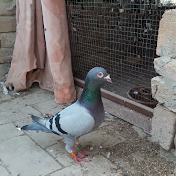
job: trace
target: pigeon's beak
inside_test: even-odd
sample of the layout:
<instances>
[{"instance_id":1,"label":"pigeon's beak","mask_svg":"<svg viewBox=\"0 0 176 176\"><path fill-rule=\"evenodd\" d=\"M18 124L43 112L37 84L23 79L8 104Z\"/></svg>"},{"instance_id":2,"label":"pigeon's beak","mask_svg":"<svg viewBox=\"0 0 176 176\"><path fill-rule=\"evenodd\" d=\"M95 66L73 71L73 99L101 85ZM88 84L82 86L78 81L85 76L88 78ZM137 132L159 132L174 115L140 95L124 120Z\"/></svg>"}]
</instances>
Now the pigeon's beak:
<instances>
[{"instance_id":1,"label":"pigeon's beak","mask_svg":"<svg viewBox=\"0 0 176 176\"><path fill-rule=\"evenodd\" d=\"M108 76L104 77L104 80L105 78L108 82L112 83L109 73Z\"/></svg>"}]
</instances>

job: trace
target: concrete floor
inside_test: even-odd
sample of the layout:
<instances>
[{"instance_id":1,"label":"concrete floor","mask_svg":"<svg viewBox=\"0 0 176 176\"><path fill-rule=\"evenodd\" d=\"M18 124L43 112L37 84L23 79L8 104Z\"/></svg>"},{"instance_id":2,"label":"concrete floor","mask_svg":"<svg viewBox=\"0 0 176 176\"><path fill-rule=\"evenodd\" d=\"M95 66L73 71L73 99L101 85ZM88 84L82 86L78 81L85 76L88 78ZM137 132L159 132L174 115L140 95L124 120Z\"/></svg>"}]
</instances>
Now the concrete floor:
<instances>
[{"instance_id":1,"label":"concrete floor","mask_svg":"<svg viewBox=\"0 0 176 176\"><path fill-rule=\"evenodd\" d=\"M33 114L37 116L44 117L48 114L54 114L67 106L65 105L59 105L54 102L54 94L50 92L41 89L35 84L32 88L25 92L21 92L20 95L14 95L12 91L7 95L2 94L2 88L0 88L0 176L65 176L90 176L98 175L111 176L119 176L138 175L138 171L133 167L128 165L123 161L114 155L116 146L120 145L127 144L130 138L139 139L145 139L150 137L138 129L127 123L121 120L117 119L110 115L106 116L105 121L98 130L80 138L80 142L83 146L92 150L88 157L91 161L82 163L82 167L76 164L73 160L69 158L69 155L65 149L65 146L60 136L53 134L48 134L36 131L18 131L17 128L32 122L29 114ZM168 170L168 172L175 170L171 163ZM139 132L140 136L136 133L135 131ZM139 174L144 171L140 170ZM163 162L167 164L165 160Z\"/></svg>"}]
</instances>

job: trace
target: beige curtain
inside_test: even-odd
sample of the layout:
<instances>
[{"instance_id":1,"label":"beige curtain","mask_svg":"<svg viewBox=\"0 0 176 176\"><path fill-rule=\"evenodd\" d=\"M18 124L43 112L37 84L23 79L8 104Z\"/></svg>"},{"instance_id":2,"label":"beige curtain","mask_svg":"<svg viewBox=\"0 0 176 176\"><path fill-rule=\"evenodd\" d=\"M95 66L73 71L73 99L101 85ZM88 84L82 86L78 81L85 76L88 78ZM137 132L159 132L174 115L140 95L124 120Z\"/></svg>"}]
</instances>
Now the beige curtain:
<instances>
[{"instance_id":1,"label":"beige curtain","mask_svg":"<svg viewBox=\"0 0 176 176\"><path fill-rule=\"evenodd\" d=\"M12 86L16 92L27 89L31 86L33 82L39 82L40 87L50 91L54 91L57 103L69 103L75 100L76 95L73 78L71 64L71 57L69 43L67 22L65 4L65 0L16 0L16 17L17 21L16 34L16 38L13 55L13 59L11 63L11 67L9 71L7 79L5 83L6 87Z\"/></svg>"}]
</instances>

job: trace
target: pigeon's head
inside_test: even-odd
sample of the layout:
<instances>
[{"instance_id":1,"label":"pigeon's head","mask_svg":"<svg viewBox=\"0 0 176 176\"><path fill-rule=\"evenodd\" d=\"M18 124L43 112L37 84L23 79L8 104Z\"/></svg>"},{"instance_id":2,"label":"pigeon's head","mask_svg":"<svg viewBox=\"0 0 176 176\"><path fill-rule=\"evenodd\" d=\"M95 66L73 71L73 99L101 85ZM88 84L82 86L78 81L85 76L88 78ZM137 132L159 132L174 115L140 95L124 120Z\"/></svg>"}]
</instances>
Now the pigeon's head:
<instances>
[{"instance_id":1,"label":"pigeon's head","mask_svg":"<svg viewBox=\"0 0 176 176\"><path fill-rule=\"evenodd\" d=\"M91 80L91 82L97 85L103 86L102 85L107 82L113 83L112 82L110 76L104 68L99 67L95 67L91 69L88 73L86 77L86 82L88 78L88 80Z\"/></svg>"}]
</instances>

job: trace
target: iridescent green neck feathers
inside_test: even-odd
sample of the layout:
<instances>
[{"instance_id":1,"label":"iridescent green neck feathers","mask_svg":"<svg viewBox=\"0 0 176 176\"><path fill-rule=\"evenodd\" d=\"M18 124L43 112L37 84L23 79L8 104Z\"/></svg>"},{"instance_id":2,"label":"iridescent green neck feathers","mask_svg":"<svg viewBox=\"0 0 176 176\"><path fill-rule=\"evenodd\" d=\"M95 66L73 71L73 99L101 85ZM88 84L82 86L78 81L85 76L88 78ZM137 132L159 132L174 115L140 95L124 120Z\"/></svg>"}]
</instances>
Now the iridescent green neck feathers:
<instances>
[{"instance_id":1,"label":"iridescent green neck feathers","mask_svg":"<svg viewBox=\"0 0 176 176\"><path fill-rule=\"evenodd\" d=\"M100 101L101 101L101 96L100 87L94 84L90 81L91 82L86 83L81 96L79 99L79 102L82 104L88 105L88 106L92 105L93 106Z\"/></svg>"}]
</instances>

